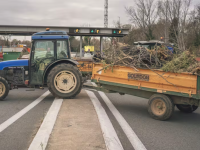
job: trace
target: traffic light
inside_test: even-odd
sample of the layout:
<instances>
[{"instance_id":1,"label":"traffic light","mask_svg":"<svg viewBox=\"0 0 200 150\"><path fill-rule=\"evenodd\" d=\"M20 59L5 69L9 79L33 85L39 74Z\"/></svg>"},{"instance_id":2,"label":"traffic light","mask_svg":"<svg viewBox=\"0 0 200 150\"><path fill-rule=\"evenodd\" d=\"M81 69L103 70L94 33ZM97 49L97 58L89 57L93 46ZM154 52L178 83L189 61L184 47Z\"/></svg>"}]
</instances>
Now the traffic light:
<instances>
[{"instance_id":1,"label":"traffic light","mask_svg":"<svg viewBox=\"0 0 200 150\"><path fill-rule=\"evenodd\" d=\"M99 34L100 33L100 29L90 29L90 33L93 34Z\"/></svg>"},{"instance_id":2,"label":"traffic light","mask_svg":"<svg viewBox=\"0 0 200 150\"><path fill-rule=\"evenodd\" d=\"M69 31L69 33L80 33L80 29L78 28L70 28Z\"/></svg>"},{"instance_id":3,"label":"traffic light","mask_svg":"<svg viewBox=\"0 0 200 150\"><path fill-rule=\"evenodd\" d=\"M163 37L159 38L161 39L162 42L164 38Z\"/></svg>"},{"instance_id":4,"label":"traffic light","mask_svg":"<svg viewBox=\"0 0 200 150\"><path fill-rule=\"evenodd\" d=\"M114 34L122 34L122 30L118 29L113 29L112 32Z\"/></svg>"},{"instance_id":5,"label":"traffic light","mask_svg":"<svg viewBox=\"0 0 200 150\"><path fill-rule=\"evenodd\" d=\"M75 33L79 33L79 29L75 29L74 33L75 31Z\"/></svg>"}]
</instances>

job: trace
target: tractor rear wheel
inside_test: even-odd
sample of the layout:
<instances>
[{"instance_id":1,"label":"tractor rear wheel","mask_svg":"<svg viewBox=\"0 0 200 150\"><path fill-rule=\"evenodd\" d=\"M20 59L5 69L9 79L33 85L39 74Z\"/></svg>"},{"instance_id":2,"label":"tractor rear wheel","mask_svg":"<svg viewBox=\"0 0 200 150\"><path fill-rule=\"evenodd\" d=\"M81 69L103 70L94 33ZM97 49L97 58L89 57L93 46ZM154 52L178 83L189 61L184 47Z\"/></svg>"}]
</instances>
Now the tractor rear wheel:
<instances>
[{"instance_id":1,"label":"tractor rear wheel","mask_svg":"<svg viewBox=\"0 0 200 150\"><path fill-rule=\"evenodd\" d=\"M2 77L0 77L0 100L2 100L6 98L9 92L9 88L10 90L8 82Z\"/></svg>"},{"instance_id":2,"label":"tractor rear wheel","mask_svg":"<svg viewBox=\"0 0 200 150\"><path fill-rule=\"evenodd\" d=\"M64 64L60 64L54 67L50 72L47 79L47 83L49 90L55 97L66 98L72 98L79 94L81 90L83 82L82 81L82 75L78 68L77 67L70 64L66 64L62 63Z\"/></svg>"}]
</instances>

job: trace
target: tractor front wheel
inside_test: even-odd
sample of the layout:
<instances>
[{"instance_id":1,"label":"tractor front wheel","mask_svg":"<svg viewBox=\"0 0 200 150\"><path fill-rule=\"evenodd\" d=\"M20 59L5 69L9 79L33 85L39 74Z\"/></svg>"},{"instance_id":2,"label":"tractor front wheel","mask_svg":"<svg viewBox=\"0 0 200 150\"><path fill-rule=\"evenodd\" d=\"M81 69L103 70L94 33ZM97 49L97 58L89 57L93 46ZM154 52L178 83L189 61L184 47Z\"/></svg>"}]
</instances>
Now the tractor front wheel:
<instances>
[{"instance_id":1,"label":"tractor front wheel","mask_svg":"<svg viewBox=\"0 0 200 150\"><path fill-rule=\"evenodd\" d=\"M9 86L7 81L2 77L0 77L0 100L2 100L6 98L9 92Z\"/></svg>"},{"instance_id":2,"label":"tractor front wheel","mask_svg":"<svg viewBox=\"0 0 200 150\"><path fill-rule=\"evenodd\" d=\"M83 82L82 81L82 75L78 68L77 67L70 64L60 64L56 66L50 71L50 72L48 76L47 83L49 90L55 97L66 98L72 98L79 94L81 90Z\"/></svg>"}]
</instances>

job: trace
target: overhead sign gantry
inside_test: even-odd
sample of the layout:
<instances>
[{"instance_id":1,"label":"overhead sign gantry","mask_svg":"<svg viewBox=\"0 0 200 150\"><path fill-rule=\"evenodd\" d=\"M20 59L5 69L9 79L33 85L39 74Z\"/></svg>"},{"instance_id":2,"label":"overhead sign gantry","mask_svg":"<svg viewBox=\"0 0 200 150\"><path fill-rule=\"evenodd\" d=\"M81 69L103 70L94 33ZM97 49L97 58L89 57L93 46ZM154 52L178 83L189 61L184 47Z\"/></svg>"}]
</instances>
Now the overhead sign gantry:
<instances>
[{"instance_id":1,"label":"overhead sign gantry","mask_svg":"<svg viewBox=\"0 0 200 150\"><path fill-rule=\"evenodd\" d=\"M96 36L100 37L100 46L101 52L103 49L103 37L122 37L127 35L129 31L129 29L110 28L92 27L76 27L58 26L39 26L21 25L0 25L0 35L4 35L19 36L30 36L34 34L35 33L43 31L47 29L47 28L51 30L59 30L67 32L68 35L71 36L80 36L80 56L82 56L82 36Z\"/></svg>"},{"instance_id":2,"label":"overhead sign gantry","mask_svg":"<svg viewBox=\"0 0 200 150\"><path fill-rule=\"evenodd\" d=\"M38 26L20 25L0 25L0 35L14 35L21 36L19 35L26 36L30 36L33 34L37 32L43 31L47 28L49 28L52 30L61 30L66 32L71 36L94 36L113 37L122 37L128 34L128 29L107 28L95 27L76 27L58 26Z\"/></svg>"}]
</instances>

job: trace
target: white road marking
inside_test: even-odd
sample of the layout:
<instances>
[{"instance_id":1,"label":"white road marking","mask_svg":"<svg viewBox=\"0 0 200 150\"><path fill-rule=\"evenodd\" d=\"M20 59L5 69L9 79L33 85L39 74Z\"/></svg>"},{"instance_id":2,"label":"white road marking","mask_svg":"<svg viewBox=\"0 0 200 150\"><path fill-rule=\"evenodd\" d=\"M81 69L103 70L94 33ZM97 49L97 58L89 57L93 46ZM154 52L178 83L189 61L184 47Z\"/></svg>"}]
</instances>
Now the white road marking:
<instances>
[{"instance_id":1,"label":"white road marking","mask_svg":"<svg viewBox=\"0 0 200 150\"><path fill-rule=\"evenodd\" d=\"M53 128L59 111L63 101L63 99L58 99L56 97L50 108L45 118L38 131L31 144L32 145L30 145L28 150L45 150L46 147L51 133Z\"/></svg>"},{"instance_id":2,"label":"white road marking","mask_svg":"<svg viewBox=\"0 0 200 150\"><path fill-rule=\"evenodd\" d=\"M129 125L123 117L115 107L109 99L103 92L99 91L99 93L102 98L112 113L115 117L118 122L126 135L131 143L135 150L146 150L146 148L145 147L136 134Z\"/></svg>"},{"instance_id":3,"label":"white road marking","mask_svg":"<svg viewBox=\"0 0 200 150\"><path fill-rule=\"evenodd\" d=\"M107 149L108 150L124 150L119 139L113 126L104 109L100 103L98 99L93 92L86 90L86 91L92 102L94 106L97 113L100 124L103 134L103 135Z\"/></svg>"},{"instance_id":4,"label":"white road marking","mask_svg":"<svg viewBox=\"0 0 200 150\"><path fill-rule=\"evenodd\" d=\"M0 132L1 132L11 125L12 124L21 117L33 108L43 100L46 96L50 94L50 93L51 92L47 91L37 99L23 109L13 116L4 122L0 125Z\"/></svg>"},{"instance_id":5,"label":"white road marking","mask_svg":"<svg viewBox=\"0 0 200 150\"><path fill-rule=\"evenodd\" d=\"M91 82L94 87L97 87L96 83L92 82Z\"/></svg>"}]
</instances>

